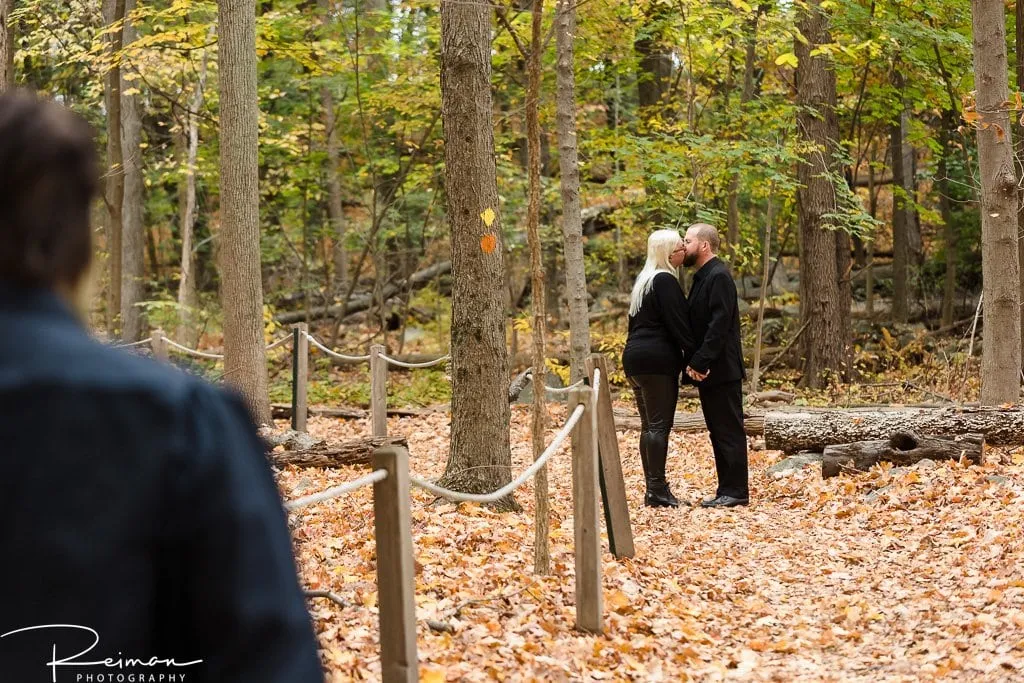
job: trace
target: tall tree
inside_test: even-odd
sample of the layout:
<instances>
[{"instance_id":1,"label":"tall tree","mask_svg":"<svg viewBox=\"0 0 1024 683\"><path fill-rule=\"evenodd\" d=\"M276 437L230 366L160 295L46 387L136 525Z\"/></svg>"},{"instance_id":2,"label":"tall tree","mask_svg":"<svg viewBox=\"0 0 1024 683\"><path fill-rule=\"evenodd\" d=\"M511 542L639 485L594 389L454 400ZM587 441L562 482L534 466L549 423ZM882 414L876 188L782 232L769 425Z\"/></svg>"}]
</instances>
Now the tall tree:
<instances>
[{"instance_id":1,"label":"tall tree","mask_svg":"<svg viewBox=\"0 0 1024 683\"><path fill-rule=\"evenodd\" d=\"M491 74L491 7L485 3L442 2L441 9L441 86L447 216L450 226L453 273L451 335L452 416L450 450L442 483L469 492L489 492L512 480L509 428L510 410L507 399L508 359L505 335L505 296L501 223L498 202L492 117ZM511 495L497 506L509 510L517 505Z\"/></svg>"},{"instance_id":2,"label":"tall tree","mask_svg":"<svg viewBox=\"0 0 1024 683\"><path fill-rule=\"evenodd\" d=\"M1018 91L1024 91L1024 1L1018 0L1015 4L1015 16L1016 20L1015 35L1016 84ZM1021 231L1024 226L1024 187L1018 193L1017 233L1018 237L1018 259L1020 270L1020 292L1021 302L1024 303L1024 236ZM1019 159L1024 159L1024 120L1017 128L1017 138L1016 143ZM1024 315L1021 315L1021 331L1022 365L1024 365Z\"/></svg>"},{"instance_id":3,"label":"tall tree","mask_svg":"<svg viewBox=\"0 0 1024 683\"><path fill-rule=\"evenodd\" d=\"M532 0L531 42L527 60L526 124L528 151L528 192L527 233L530 252L532 325L533 342L532 381L533 392L531 433L534 459L538 459L543 454L547 415L545 381L546 312L545 279L540 231L541 179L541 142L539 118L539 109L541 74L543 0ZM548 489L547 469L543 467L537 474L534 487L536 507L534 570L538 574L550 573Z\"/></svg>"},{"instance_id":4,"label":"tall tree","mask_svg":"<svg viewBox=\"0 0 1024 683\"><path fill-rule=\"evenodd\" d=\"M198 342L198 329L193 318L198 302L194 238L197 213L196 180L196 170L199 142L199 113L203 107L208 66L206 49L201 54L199 76L195 85L190 106L184 109L181 122L183 141L183 172L180 188L181 273L178 290L179 323L178 338L187 344L192 345ZM210 39L214 32L211 28Z\"/></svg>"},{"instance_id":5,"label":"tall tree","mask_svg":"<svg viewBox=\"0 0 1024 683\"><path fill-rule=\"evenodd\" d=\"M14 8L14 0L0 0L0 93L14 85L14 70L15 32L10 16Z\"/></svg>"},{"instance_id":6,"label":"tall tree","mask_svg":"<svg viewBox=\"0 0 1024 683\"><path fill-rule=\"evenodd\" d=\"M806 40L795 39L798 134L805 148L811 150L798 165L798 178L801 188L797 194L798 215L801 240L800 269L800 297L801 319L805 329L801 340L804 362L802 383L811 387L821 386L825 370L843 370L851 335L849 319L850 301L848 268L850 259L848 236L828 224L828 215L836 212L837 200L835 182L842 179L836 157L839 135L836 111L836 76L826 52L815 52L817 46L831 42L828 19L821 6L823 0L810 0L799 21L799 31Z\"/></svg>"},{"instance_id":7,"label":"tall tree","mask_svg":"<svg viewBox=\"0 0 1024 683\"><path fill-rule=\"evenodd\" d=\"M145 323L142 309L139 305L144 297L144 262L146 238L143 213L144 205L144 189L142 159L142 120L137 89L125 87L121 94L122 102L122 157L124 169L122 219L121 295L120 300L121 337L128 341L135 341L142 338ZM137 38L137 30L129 16L136 5L135 0L126 0L123 41L127 46ZM131 84L122 68L122 85Z\"/></svg>"},{"instance_id":8,"label":"tall tree","mask_svg":"<svg viewBox=\"0 0 1024 683\"><path fill-rule=\"evenodd\" d=\"M571 382L584 378L586 358L590 352L589 320L587 301L587 289L582 232L576 113L574 62L574 37L576 33L576 8L573 0L559 0L556 10L556 120L559 148L559 165L562 206L562 223L566 289L569 312Z\"/></svg>"},{"instance_id":9,"label":"tall tree","mask_svg":"<svg viewBox=\"0 0 1024 683\"><path fill-rule=\"evenodd\" d=\"M255 0L218 0L219 52L221 226L219 255L220 295L224 321L225 377L239 388L257 423L271 422L263 328L263 297L260 254L258 153L259 149L259 121L255 27Z\"/></svg>"},{"instance_id":10,"label":"tall tree","mask_svg":"<svg viewBox=\"0 0 1024 683\"><path fill-rule=\"evenodd\" d=\"M665 36L669 13L667 2L648 2L646 8L640 10L644 21L638 28L634 43L634 48L638 61L637 83L639 104L642 111L654 112L668 89L672 70L672 54L666 43Z\"/></svg>"},{"instance_id":11,"label":"tall tree","mask_svg":"<svg viewBox=\"0 0 1024 683\"><path fill-rule=\"evenodd\" d=\"M1021 343L1020 280L1017 222L1018 197L1008 105L1009 100L1004 5L1000 0L972 0L972 13L979 165L981 181L982 261L985 336L982 354L982 377L981 404L986 405L1016 402L1020 394Z\"/></svg>"},{"instance_id":12,"label":"tall tree","mask_svg":"<svg viewBox=\"0 0 1024 683\"><path fill-rule=\"evenodd\" d=\"M121 297L124 182L123 168L121 96L122 85L120 61L120 53L123 47L123 22L125 15L125 0L103 0L103 11L104 23L109 29L107 50L111 63L105 79L105 103L107 126L107 171L105 189L105 200L108 215L106 228L109 278L106 317L108 335L114 336L120 328Z\"/></svg>"},{"instance_id":13,"label":"tall tree","mask_svg":"<svg viewBox=\"0 0 1024 683\"><path fill-rule=\"evenodd\" d=\"M740 100L740 110L742 115L743 105L751 101L755 93L755 82L754 73L757 66L757 34L759 17L766 8L765 4L759 4L757 10L749 15L745 27L745 43L743 81ZM728 190L727 217L727 238L726 243L729 250L737 249L739 242L739 195L741 175L738 171L733 173L730 179Z\"/></svg>"},{"instance_id":14,"label":"tall tree","mask_svg":"<svg viewBox=\"0 0 1024 683\"><path fill-rule=\"evenodd\" d=\"M325 129L326 147L327 210L332 233L333 252L332 257L332 281L326 283L328 292L333 291L335 285L345 288L348 278L348 257L346 245L346 225L343 210L341 178L339 170L340 158L339 133L334 98L331 88L325 84L320 90L322 116ZM323 14L322 24L325 34L329 34L329 30L333 25L330 0L318 0L319 8Z\"/></svg>"},{"instance_id":15,"label":"tall tree","mask_svg":"<svg viewBox=\"0 0 1024 683\"><path fill-rule=\"evenodd\" d=\"M920 231L914 206L916 190L914 175L914 148L906 140L908 114L904 93L905 77L901 69L898 58L890 79L899 98L897 110L890 127L890 148L894 195L893 218L893 299L892 316L894 321L904 323L908 321L911 286L911 264L917 262L921 249Z\"/></svg>"}]
</instances>

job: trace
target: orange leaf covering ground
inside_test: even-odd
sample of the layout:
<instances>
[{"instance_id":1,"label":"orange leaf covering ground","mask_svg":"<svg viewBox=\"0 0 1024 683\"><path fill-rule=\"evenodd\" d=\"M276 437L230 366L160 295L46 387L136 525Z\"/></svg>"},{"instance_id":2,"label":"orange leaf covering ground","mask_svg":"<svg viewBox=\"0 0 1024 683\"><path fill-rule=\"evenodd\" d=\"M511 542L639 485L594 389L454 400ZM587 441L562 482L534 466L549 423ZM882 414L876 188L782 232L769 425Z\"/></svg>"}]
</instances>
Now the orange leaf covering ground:
<instances>
[{"instance_id":1,"label":"orange leaf covering ground","mask_svg":"<svg viewBox=\"0 0 1024 683\"><path fill-rule=\"evenodd\" d=\"M570 464L568 446L550 462L552 576L532 575L533 491L528 484L516 494L524 512L499 514L473 504L452 505L416 488L412 494L419 655L422 681L724 680L825 681L1024 680L1024 469L1019 452L1001 451L1005 465L917 467L894 475L886 465L859 477L823 480L815 465L776 480L764 472L781 454L751 451L752 507L730 510L644 509L635 430L619 434L637 552L633 560L618 561L604 553L605 635L593 636L575 633ZM291 515L302 582L309 588L332 590L347 603L346 608L320 598L309 601L329 681L380 680L371 489L366 488ZM672 433L669 478L678 497L693 503L714 490L714 469L707 435ZM448 449L449 416L438 413L417 418L389 418L389 433L408 435L412 473L434 479L442 473ZM278 478L286 500L346 481L367 471L356 469L283 471ZM513 471L518 473L530 463L529 407L512 407ZM369 422L311 419L312 434L338 440L369 434ZM552 435L565 419L565 405L552 404ZM455 633L431 631L428 619L448 623Z\"/></svg>"}]
</instances>

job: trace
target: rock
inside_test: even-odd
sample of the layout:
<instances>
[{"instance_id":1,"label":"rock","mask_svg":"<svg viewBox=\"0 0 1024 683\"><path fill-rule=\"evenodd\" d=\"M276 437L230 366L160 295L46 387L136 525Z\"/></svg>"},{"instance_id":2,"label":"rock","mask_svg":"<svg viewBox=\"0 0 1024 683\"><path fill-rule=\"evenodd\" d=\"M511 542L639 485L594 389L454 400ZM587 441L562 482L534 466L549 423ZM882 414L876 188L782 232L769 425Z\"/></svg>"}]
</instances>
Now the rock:
<instances>
[{"instance_id":1,"label":"rock","mask_svg":"<svg viewBox=\"0 0 1024 683\"><path fill-rule=\"evenodd\" d=\"M533 383L531 379L525 386L517 398L516 402L520 404L532 404L533 400ZM552 388L563 388L565 386L557 375L548 371L545 375L545 385ZM568 400L568 393L548 393L547 397L548 401L557 401L564 402Z\"/></svg>"},{"instance_id":2,"label":"rock","mask_svg":"<svg viewBox=\"0 0 1024 683\"><path fill-rule=\"evenodd\" d=\"M929 470L934 469L938 467L938 463L931 459L926 459L919 460L914 466L914 468L922 470Z\"/></svg>"},{"instance_id":3,"label":"rock","mask_svg":"<svg viewBox=\"0 0 1024 683\"><path fill-rule=\"evenodd\" d=\"M293 489L292 493L296 495L301 494L308 490L313 486L313 482L309 477L303 476L297 483Z\"/></svg>"},{"instance_id":4,"label":"rock","mask_svg":"<svg viewBox=\"0 0 1024 683\"><path fill-rule=\"evenodd\" d=\"M879 488L867 494L865 498L866 502L875 502L891 487L887 485Z\"/></svg>"},{"instance_id":5,"label":"rock","mask_svg":"<svg viewBox=\"0 0 1024 683\"><path fill-rule=\"evenodd\" d=\"M819 453L804 453L790 456L767 468L767 473L775 478L780 478L790 475L797 470L811 464L821 463L823 456Z\"/></svg>"}]
</instances>

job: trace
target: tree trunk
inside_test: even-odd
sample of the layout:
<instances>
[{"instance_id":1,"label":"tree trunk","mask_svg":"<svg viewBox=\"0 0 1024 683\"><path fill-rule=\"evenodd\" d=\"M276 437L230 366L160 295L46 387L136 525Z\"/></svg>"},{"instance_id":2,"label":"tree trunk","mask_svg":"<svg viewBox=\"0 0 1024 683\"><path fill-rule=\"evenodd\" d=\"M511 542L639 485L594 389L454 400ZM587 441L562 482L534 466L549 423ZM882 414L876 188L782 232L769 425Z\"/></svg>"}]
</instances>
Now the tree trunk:
<instances>
[{"instance_id":1,"label":"tree trunk","mask_svg":"<svg viewBox=\"0 0 1024 683\"><path fill-rule=\"evenodd\" d=\"M121 71L119 66L113 66L105 76L105 104L107 124L107 170L105 186L105 202L108 210L107 239L109 278L106 316L107 336L115 337L120 328L121 294L122 273L121 268L122 252L124 181L121 122ZM103 0L104 25L110 26L123 20L125 16L125 0ZM114 56L121 52L123 45L123 28L108 33L108 54Z\"/></svg>"},{"instance_id":2,"label":"tree trunk","mask_svg":"<svg viewBox=\"0 0 1024 683\"><path fill-rule=\"evenodd\" d=\"M1016 82L1018 91L1024 90L1024 1L1016 1L1015 6L1016 28L1015 41ZM1024 225L1024 187L1018 193L1017 233L1018 237L1018 260L1020 271L1020 300L1024 305L1024 237L1021 233ZM1017 137L1018 159L1024 159L1024 122L1017 127ZM1021 315L1021 334L1022 372L1024 372L1024 315Z\"/></svg>"},{"instance_id":3,"label":"tree trunk","mask_svg":"<svg viewBox=\"0 0 1024 683\"><path fill-rule=\"evenodd\" d=\"M746 44L744 64L744 75L740 101L740 115L743 115L743 106L753 98L754 92L754 71L757 65L757 54L756 49L758 22L760 16L761 6L757 11L749 15L746 24ZM728 192L727 215L727 248L732 251L738 247L740 234L739 229L739 195L740 173L736 172L731 176Z\"/></svg>"},{"instance_id":4,"label":"tree trunk","mask_svg":"<svg viewBox=\"0 0 1024 683\"><path fill-rule=\"evenodd\" d=\"M949 174L949 160L952 155L952 144L953 132L956 127L950 112L946 111L943 116L941 142L942 148L938 162L937 174L940 212L943 220L943 237L945 256L945 269L941 318L941 326L953 325L956 289L958 242L951 209Z\"/></svg>"},{"instance_id":5,"label":"tree trunk","mask_svg":"<svg viewBox=\"0 0 1024 683\"><path fill-rule=\"evenodd\" d=\"M798 25L807 43L795 40L795 50L799 63L796 73L798 110L797 125L802 142L814 150L798 166L798 179L802 187L797 196L801 243L800 268L800 297L801 319L807 328L801 341L804 360L802 383L808 387L820 387L827 369L846 373L845 363L851 335L849 320L850 307L848 273L844 270L850 259L849 249L841 250L838 231L827 226L826 215L834 210L836 190L829 178L840 172L834 156L839 135L836 113L836 76L826 54L811 55L812 50L831 41L827 18L820 8L821 0L812 0Z\"/></svg>"},{"instance_id":6,"label":"tree trunk","mask_svg":"<svg viewBox=\"0 0 1024 683\"><path fill-rule=\"evenodd\" d=\"M531 293L533 320L532 378L533 396L531 415L531 438L534 460L539 459L544 452L547 421L545 381L546 315L545 276L539 223L541 198L541 146L539 116L541 69L543 0L533 0L531 11L531 39L527 70L526 122L528 153L528 193L527 232L530 254L532 288ZM550 572L548 482L546 466L537 472L534 485L535 507L534 573L543 575Z\"/></svg>"},{"instance_id":7,"label":"tree trunk","mask_svg":"<svg viewBox=\"0 0 1024 683\"><path fill-rule=\"evenodd\" d=\"M10 15L14 8L14 0L0 0L0 93L12 87L15 83L14 74L15 30L13 24L10 20Z\"/></svg>"},{"instance_id":8,"label":"tree trunk","mask_svg":"<svg viewBox=\"0 0 1024 683\"><path fill-rule=\"evenodd\" d=\"M978 122L978 151L981 185L982 252L985 342L983 346L981 404L992 405L1018 401L1020 393L1021 344L1020 271L1018 258L1017 185L1009 117L1006 103L1009 99L1005 31L1004 4L996 0L972 0L974 60Z\"/></svg>"},{"instance_id":9,"label":"tree trunk","mask_svg":"<svg viewBox=\"0 0 1024 683\"><path fill-rule=\"evenodd\" d=\"M144 268L146 239L144 219L144 188L142 160L142 124L139 97L135 94L126 95L122 92L122 156L124 167L124 191L123 200L121 304L120 311L122 329L120 337L126 341L137 341L143 337L145 319L140 304L145 298L145 277ZM135 7L135 0L126 0L123 42L129 44L138 38L137 29L127 17Z\"/></svg>"},{"instance_id":10,"label":"tree trunk","mask_svg":"<svg viewBox=\"0 0 1024 683\"><path fill-rule=\"evenodd\" d=\"M590 345L587 291L582 230L576 120L574 59L574 38L576 31L576 12L574 4L569 0L560 0L557 8L556 43L557 57L556 80L556 124L558 129L560 178L562 205L562 220L566 294L569 307L571 383L582 379L585 374L585 362L590 353Z\"/></svg>"},{"instance_id":11,"label":"tree trunk","mask_svg":"<svg viewBox=\"0 0 1024 683\"><path fill-rule=\"evenodd\" d=\"M191 111L184 112L184 125L186 129L186 152L184 162L183 193L180 217L181 245L181 277L178 290L179 319L178 334L179 338L191 346L198 342L198 330L193 316L198 304L194 247L194 235L196 219L196 169L199 138L199 118L191 112L198 112L203 108L205 86L207 71L207 55L205 49L202 54L199 77L195 87L191 104Z\"/></svg>"},{"instance_id":12,"label":"tree trunk","mask_svg":"<svg viewBox=\"0 0 1024 683\"><path fill-rule=\"evenodd\" d=\"M880 462L888 462L898 466L910 466L924 459L939 460L957 460L963 458L976 465L982 464L984 457L984 436L976 434L967 434L950 437L926 437L906 432L896 432L889 439L866 441L828 446L824 449L822 463L822 477L827 478L836 476L846 469L867 471Z\"/></svg>"},{"instance_id":13,"label":"tree trunk","mask_svg":"<svg viewBox=\"0 0 1024 683\"><path fill-rule=\"evenodd\" d=\"M333 236L333 282L327 284L331 290L336 284L340 289L348 283L348 258L346 246L346 229L343 210L341 181L339 172L340 156L334 98L329 86L323 86L320 92L326 143L326 170L328 194L327 209ZM329 0L318 0L319 6L324 13L323 23L324 33L328 35L332 22L327 13L329 6Z\"/></svg>"},{"instance_id":14,"label":"tree trunk","mask_svg":"<svg viewBox=\"0 0 1024 683\"><path fill-rule=\"evenodd\" d=\"M255 29L255 0L218 0L219 54L221 223L219 256L221 276L221 302L224 315L225 377L240 390L257 424L269 423L271 419L263 330L263 294L261 276L259 215L258 130L259 121Z\"/></svg>"},{"instance_id":15,"label":"tree trunk","mask_svg":"<svg viewBox=\"0 0 1024 683\"><path fill-rule=\"evenodd\" d=\"M445 3L441 4L441 88L444 135L445 181L451 237L453 282L451 336L452 412L450 449L442 485L465 492L490 492L511 481L510 410L507 399L508 361L505 333L505 305L502 236L496 178L491 97L491 7L483 3ZM497 506L504 509L519 508L511 495Z\"/></svg>"},{"instance_id":16,"label":"tree trunk","mask_svg":"<svg viewBox=\"0 0 1024 683\"><path fill-rule=\"evenodd\" d=\"M641 117L646 118L656 114L656 108L667 91L672 70L672 55L664 44L665 25L667 10L659 3L650 8L650 14L644 18L645 24L638 32L638 37L634 42L634 50L638 58L637 88Z\"/></svg>"},{"instance_id":17,"label":"tree trunk","mask_svg":"<svg viewBox=\"0 0 1024 683\"><path fill-rule=\"evenodd\" d=\"M766 449L793 453L803 450L820 452L827 446L871 439L883 439L896 432L911 432L919 434L984 434L987 443L995 445L1017 444L1024 443L1024 409L951 408L854 409L814 412L773 411L765 413L763 427Z\"/></svg>"},{"instance_id":18,"label":"tree trunk","mask_svg":"<svg viewBox=\"0 0 1024 683\"><path fill-rule=\"evenodd\" d=\"M908 191L905 184L906 174L904 148L905 111L901 110L890 129L890 147L894 194L893 199L893 283L892 320L898 323L906 323L909 315L908 271L909 255L909 230L910 210L907 205L907 197L902 195ZM898 91L902 92L902 77L897 71L893 79Z\"/></svg>"}]
</instances>

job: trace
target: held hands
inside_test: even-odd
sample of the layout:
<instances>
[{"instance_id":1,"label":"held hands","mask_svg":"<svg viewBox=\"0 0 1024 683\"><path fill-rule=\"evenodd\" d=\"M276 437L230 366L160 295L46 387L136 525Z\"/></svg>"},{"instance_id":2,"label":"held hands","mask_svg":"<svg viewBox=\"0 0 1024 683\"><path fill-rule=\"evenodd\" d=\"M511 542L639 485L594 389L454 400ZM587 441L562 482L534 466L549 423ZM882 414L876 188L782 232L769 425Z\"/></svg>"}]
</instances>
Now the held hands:
<instances>
[{"instance_id":1,"label":"held hands","mask_svg":"<svg viewBox=\"0 0 1024 683\"><path fill-rule=\"evenodd\" d=\"M707 378L710 373L710 370L706 372L702 373L696 372L693 368L688 366L685 371L688 377L696 381L702 381Z\"/></svg>"}]
</instances>

